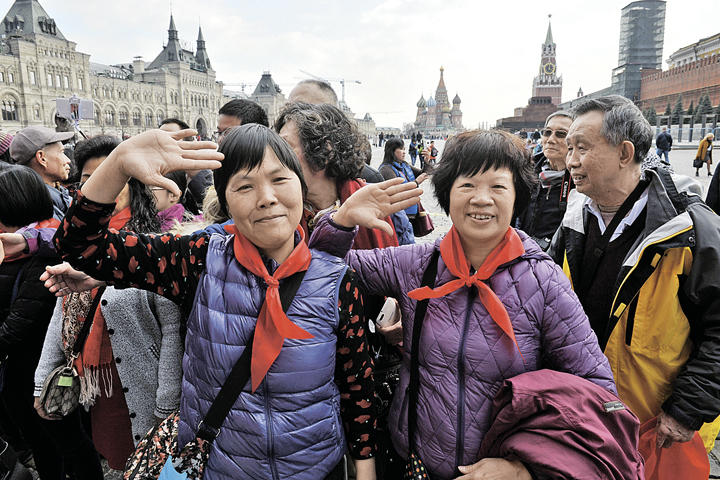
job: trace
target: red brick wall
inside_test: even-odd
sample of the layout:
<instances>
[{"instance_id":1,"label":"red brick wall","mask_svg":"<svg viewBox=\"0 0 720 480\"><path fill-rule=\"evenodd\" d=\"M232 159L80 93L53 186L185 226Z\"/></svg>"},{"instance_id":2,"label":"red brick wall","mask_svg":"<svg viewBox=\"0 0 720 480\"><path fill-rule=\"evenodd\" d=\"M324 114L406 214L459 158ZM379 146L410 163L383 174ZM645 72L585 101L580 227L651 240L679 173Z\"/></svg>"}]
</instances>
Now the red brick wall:
<instances>
[{"instance_id":1,"label":"red brick wall","mask_svg":"<svg viewBox=\"0 0 720 480\"><path fill-rule=\"evenodd\" d=\"M683 106L686 110L692 101L696 107L700 99L707 92L714 107L720 103L720 55L714 55L689 64L662 72L644 72L641 82L641 90L638 105L642 109L647 108L654 104L658 113L663 112L669 102L673 108L679 94L683 93Z\"/></svg>"}]
</instances>

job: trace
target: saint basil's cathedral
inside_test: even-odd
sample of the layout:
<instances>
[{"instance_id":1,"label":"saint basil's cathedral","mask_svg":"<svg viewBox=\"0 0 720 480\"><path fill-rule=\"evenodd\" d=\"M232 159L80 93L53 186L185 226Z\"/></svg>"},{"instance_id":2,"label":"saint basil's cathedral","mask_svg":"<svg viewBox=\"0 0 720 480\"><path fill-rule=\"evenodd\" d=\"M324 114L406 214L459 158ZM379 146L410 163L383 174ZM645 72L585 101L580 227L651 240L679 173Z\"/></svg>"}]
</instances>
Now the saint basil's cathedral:
<instances>
[{"instance_id":1,"label":"saint basil's cathedral","mask_svg":"<svg viewBox=\"0 0 720 480\"><path fill-rule=\"evenodd\" d=\"M417 113L413 131L420 132L425 136L430 135L445 135L455 133L464 130L462 123L462 112L460 109L461 98L456 93L451 106L448 97L447 89L444 82L444 68L440 67L440 79L434 97L431 95L426 101L423 94L417 104Z\"/></svg>"}]
</instances>

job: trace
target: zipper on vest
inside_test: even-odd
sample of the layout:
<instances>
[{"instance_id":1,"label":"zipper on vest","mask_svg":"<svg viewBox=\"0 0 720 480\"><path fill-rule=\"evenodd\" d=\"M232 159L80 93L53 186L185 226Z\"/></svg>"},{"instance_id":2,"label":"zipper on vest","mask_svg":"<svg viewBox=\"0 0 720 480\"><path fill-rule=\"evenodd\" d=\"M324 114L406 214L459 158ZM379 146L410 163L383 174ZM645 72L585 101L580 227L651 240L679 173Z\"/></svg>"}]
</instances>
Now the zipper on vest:
<instances>
[{"instance_id":1,"label":"zipper on vest","mask_svg":"<svg viewBox=\"0 0 720 480\"><path fill-rule=\"evenodd\" d=\"M269 391L267 379L263 381L263 386L265 405L266 424L267 436L267 443L269 464L270 466L273 480L279 480L279 478L274 452L274 442L273 438L271 417Z\"/></svg>"},{"instance_id":2,"label":"zipper on vest","mask_svg":"<svg viewBox=\"0 0 720 480\"><path fill-rule=\"evenodd\" d=\"M462 465L464 448L464 418L465 396L465 352L469 327L470 318L477 290L475 286L471 286L468 291L468 298L465 319L458 354L458 382L457 427L456 448L455 471L455 475L461 475L457 467Z\"/></svg>"}]
</instances>

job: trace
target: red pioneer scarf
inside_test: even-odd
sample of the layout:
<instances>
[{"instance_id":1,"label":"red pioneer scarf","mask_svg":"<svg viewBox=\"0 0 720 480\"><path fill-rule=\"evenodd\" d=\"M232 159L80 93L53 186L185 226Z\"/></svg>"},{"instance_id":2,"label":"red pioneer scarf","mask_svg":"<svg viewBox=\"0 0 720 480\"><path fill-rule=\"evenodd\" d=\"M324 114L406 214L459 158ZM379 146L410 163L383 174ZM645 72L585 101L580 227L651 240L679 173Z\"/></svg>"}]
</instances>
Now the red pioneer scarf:
<instances>
[{"instance_id":1,"label":"red pioneer scarf","mask_svg":"<svg viewBox=\"0 0 720 480\"><path fill-rule=\"evenodd\" d=\"M267 285L265 301L261 308L254 335L251 365L252 385L252 392L256 390L280 352L285 338L298 339L305 339L314 338L311 334L295 324L288 318L283 310L279 293L279 281L309 267L311 254L304 240L303 230L298 228L302 238L291 254L277 269L274 275L270 275L256 247L239 232L235 224L224 227L227 232L235 235L234 242L234 252L236 260L249 271L264 280Z\"/></svg>"},{"instance_id":2,"label":"red pioneer scarf","mask_svg":"<svg viewBox=\"0 0 720 480\"><path fill-rule=\"evenodd\" d=\"M111 217L108 228L118 231L122 230L132 217L132 212L130 206L127 207Z\"/></svg>"},{"instance_id":3,"label":"red pioneer scarf","mask_svg":"<svg viewBox=\"0 0 720 480\"><path fill-rule=\"evenodd\" d=\"M482 265L474 275L469 274L469 264L466 259L460 238L454 225L440 244L441 256L449 271L458 278L434 289L424 287L413 290L408 293L409 298L420 300L443 297L463 286L474 286L478 288L479 298L497 325L512 339L519 351L519 347L517 343L509 316L505 307L501 301L488 285L483 282L491 277L498 267L519 257L525 252L522 242L513 228L509 227L501 243L491 252Z\"/></svg>"}]
</instances>

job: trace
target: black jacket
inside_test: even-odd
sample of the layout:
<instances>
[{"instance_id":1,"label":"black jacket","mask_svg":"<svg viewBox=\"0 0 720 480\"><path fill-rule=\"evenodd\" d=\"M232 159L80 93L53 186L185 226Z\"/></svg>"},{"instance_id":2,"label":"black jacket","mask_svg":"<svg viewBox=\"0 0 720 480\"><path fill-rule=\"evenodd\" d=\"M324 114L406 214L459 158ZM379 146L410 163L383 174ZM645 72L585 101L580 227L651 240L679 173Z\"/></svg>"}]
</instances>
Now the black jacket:
<instances>
[{"instance_id":1,"label":"black jacket","mask_svg":"<svg viewBox=\"0 0 720 480\"><path fill-rule=\"evenodd\" d=\"M33 374L41 353L46 331L50 321L57 299L43 284L39 278L45 270L45 265L54 265L60 263L60 258L31 257L24 259L0 264L0 359L8 355L27 363L27 367ZM17 293L14 302L11 300L15 289Z\"/></svg>"},{"instance_id":2,"label":"black jacket","mask_svg":"<svg viewBox=\"0 0 720 480\"><path fill-rule=\"evenodd\" d=\"M543 188L541 180L536 184L532 192L530 202L526 210L520 213L513 224L517 228L524 231L539 243L546 243L540 246L546 249L561 223L565 210L560 202L563 186L563 177L557 177L550 181L550 188ZM540 152L534 156L536 179L541 174L544 165L548 164L547 158ZM569 181L568 188L574 188L574 184Z\"/></svg>"},{"instance_id":3,"label":"black jacket","mask_svg":"<svg viewBox=\"0 0 720 480\"><path fill-rule=\"evenodd\" d=\"M659 134L656 140L656 147L660 150L669 150L672 146L672 138L670 134L666 131Z\"/></svg>"}]
</instances>

